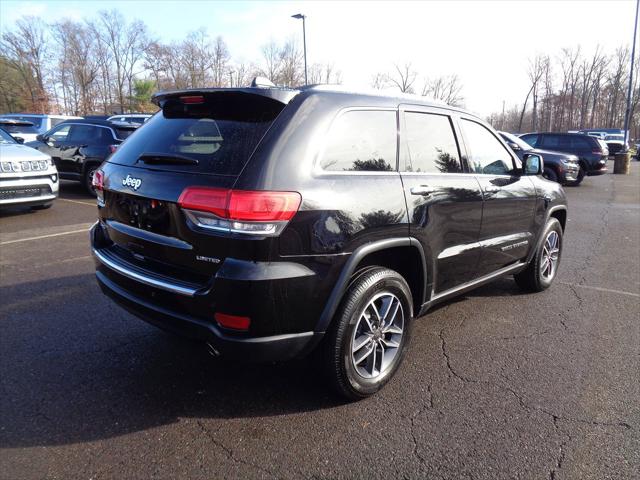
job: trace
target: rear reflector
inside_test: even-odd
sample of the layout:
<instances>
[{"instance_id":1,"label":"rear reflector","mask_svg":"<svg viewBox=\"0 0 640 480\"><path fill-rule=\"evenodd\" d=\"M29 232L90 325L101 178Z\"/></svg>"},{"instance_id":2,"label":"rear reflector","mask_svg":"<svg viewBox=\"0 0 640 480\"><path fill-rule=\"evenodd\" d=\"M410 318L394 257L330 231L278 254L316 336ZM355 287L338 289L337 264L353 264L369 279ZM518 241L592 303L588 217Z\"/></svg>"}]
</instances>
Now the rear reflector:
<instances>
[{"instance_id":1,"label":"rear reflector","mask_svg":"<svg viewBox=\"0 0 640 480\"><path fill-rule=\"evenodd\" d=\"M222 327L237 330L242 330L244 331L248 330L251 322L249 317L239 316L230 315L221 313L215 313L214 318Z\"/></svg>"},{"instance_id":2,"label":"rear reflector","mask_svg":"<svg viewBox=\"0 0 640 480\"><path fill-rule=\"evenodd\" d=\"M225 219L254 222L277 222L290 220L297 212L301 202L301 195L295 192L255 191L232 190L203 187L188 187L181 194L178 201L179 206L186 209L208 212Z\"/></svg>"}]
</instances>

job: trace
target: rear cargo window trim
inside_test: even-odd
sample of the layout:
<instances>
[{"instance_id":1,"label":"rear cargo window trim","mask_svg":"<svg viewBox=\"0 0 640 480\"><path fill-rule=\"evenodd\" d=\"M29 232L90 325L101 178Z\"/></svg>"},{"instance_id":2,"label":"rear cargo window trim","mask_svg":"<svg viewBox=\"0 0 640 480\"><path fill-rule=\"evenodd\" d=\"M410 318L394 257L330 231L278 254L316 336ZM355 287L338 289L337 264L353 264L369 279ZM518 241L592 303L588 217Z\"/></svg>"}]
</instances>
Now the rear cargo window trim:
<instances>
[{"instance_id":1,"label":"rear cargo window trim","mask_svg":"<svg viewBox=\"0 0 640 480\"><path fill-rule=\"evenodd\" d=\"M315 177L324 177L343 176L347 175L352 176L395 176L399 175L398 166L399 156L400 136L398 112L398 107L353 106L340 109L332 120L326 131L320 148L314 160L314 164L313 173ZM329 134L340 117L345 114L354 111L390 111L396 113L396 158L394 170L390 171L335 171L323 169L320 165L320 161L325 153L329 140Z\"/></svg>"}]
</instances>

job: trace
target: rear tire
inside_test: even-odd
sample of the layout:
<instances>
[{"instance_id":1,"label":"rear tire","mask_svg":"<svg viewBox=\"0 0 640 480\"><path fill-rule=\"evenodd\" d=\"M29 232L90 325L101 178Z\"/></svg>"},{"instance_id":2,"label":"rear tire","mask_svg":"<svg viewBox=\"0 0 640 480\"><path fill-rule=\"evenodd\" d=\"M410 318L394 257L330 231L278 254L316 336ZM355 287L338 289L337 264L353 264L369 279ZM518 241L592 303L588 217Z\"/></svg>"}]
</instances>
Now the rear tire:
<instances>
[{"instance_id":1,"label":"rear tire","mask_svg":"<svg viewBox=\"0 0 640 480\"><path fill-rule=\"evenodd\" d=\"M327 378L334 389L341 395L352 400L362 399L379 391L393 376L400 365L409 343L413 316L411 291L405 280L398 272L382 267L375 267L359 273L351 282L334 317L332 325L322 346L322 362Z\"/></svg>"},{"instance_id":2,"label":"rear tire","mask_svg":"<svg viewBox=\"0 0 640 480\"><path fill-rule=\"evenodd\" d=\"M557 219L552 217L548 221L542 234L542 241L530 263L522 272L514 275L514 278L518 286L525 291L538 292L548 288L556 277L561 258L563 242L563 234L561 224Z\"/></svg>"},{"instance_id":3,"label":"rear tire","mask_svg":"<svg viewBox=\"0 0 640 480\"><path fill-rule=\"evenodd\" d=\"M558 176L554 170L548 167L545 167L543 173L543 177L548 180L558 183Z\"/></svg>"}]
</instances>

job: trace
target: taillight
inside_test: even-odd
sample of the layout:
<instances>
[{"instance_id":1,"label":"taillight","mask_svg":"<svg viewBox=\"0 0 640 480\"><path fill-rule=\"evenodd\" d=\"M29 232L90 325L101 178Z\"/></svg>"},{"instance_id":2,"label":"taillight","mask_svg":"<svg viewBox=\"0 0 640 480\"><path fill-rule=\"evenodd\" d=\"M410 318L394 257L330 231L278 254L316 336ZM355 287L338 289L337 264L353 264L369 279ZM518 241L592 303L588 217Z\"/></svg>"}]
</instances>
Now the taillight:
<instances>
[{"instance_id":1,"label":"taillight","mask_svg":"<svg viewBox=\"0 0 640 480\"><path fill-rule=\"evenodd\" d=\"M599 149L594 148L591 153L595 155L601 155L603 153L602 149L597 148Z\"/></svg>"},{"instance_id":2,"label":"taillight","mask_svg":"<svg viewBox=\"0 0 640 480\"><path fill-rule=\"evenodd\" d=\"M251 191L224 189L205 187L188 187L181 193L178 203L192 221L200 227L235 233L244 233L258 235L278 235L297 212L301 202L301 195L296 192L266 191Z\"/></svg>"},{"instance_id":3,"label":"taillight","mask_svg":"<svg viewBox=\"0 0 640 480\"><path fill-rule=\"evenodd\" d=\"M93 175L92 181L92 185L95 190L97 191L101 191L103 190L104 178L104 174L102 170L96 170Z\"/></svg>"},{"instance_id":4,"label":"taillight","mask_svg":"<svg viewBox=\"0 0 640 480\"><path fill-rule=\"evenodd\" d=\"M116 149L117 151L118 145L109 145L109 150L111 154L115 153Z\"/></svg>"}]
</instances>

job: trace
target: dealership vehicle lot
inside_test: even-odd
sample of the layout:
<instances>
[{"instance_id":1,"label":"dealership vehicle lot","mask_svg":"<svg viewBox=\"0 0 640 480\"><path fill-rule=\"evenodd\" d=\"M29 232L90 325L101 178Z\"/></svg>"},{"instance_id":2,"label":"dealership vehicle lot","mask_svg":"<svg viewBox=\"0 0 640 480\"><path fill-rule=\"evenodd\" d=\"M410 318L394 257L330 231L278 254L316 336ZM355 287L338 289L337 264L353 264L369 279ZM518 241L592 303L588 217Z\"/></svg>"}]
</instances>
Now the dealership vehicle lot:
<instances>
[{"instance_id":1,"label":"dealership vehicle lot","mask_svg":"<svg viewBox=\"0 0 640 480\"><path fill-rule=\"evenodd\" d=\"M3 213L0 217L0 359L0 478L177 478L189 476L224 478L377 477L414 478L633 478L640 469L640 322L640 164L633 162L631 176L606 175L586 179L579 188L567 188L569 215L564 254L556 283L547 291L533 295L521 293L509 277L434 309L416 322L410 352L397 376L375 397L348 405L335 398L306 364L238 365L211 357L203 346L170 337L128 314L101 295L95 281L86 232L96 216L94 201L75 183L63 182L59 198L50 210L30 213Z\"/></svg>"}]
</instances>

